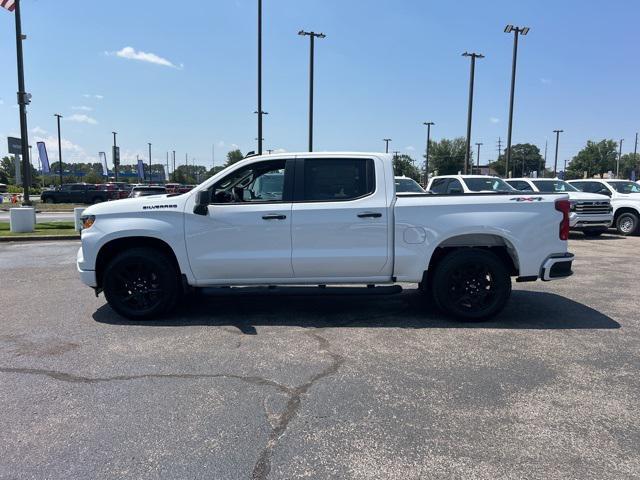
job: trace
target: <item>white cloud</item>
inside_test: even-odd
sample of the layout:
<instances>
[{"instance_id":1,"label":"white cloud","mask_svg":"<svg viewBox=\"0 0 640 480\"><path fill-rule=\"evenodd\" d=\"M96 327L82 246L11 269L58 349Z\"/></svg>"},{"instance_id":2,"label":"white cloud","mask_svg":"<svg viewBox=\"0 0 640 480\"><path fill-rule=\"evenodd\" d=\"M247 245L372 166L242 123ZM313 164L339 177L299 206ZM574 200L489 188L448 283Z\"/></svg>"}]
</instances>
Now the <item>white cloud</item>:
<instances>
[{"instance_id":1,"label":"white cloud","mask_svg":"<svg viewBox=\"0 0 640 480\"><path fill-rule=\"evenodd\" d=\"M85 98L101 100L105 97L104 96L99 94L86 94L86 93L82 95Z\"/></svg>"},{"instance_id":2,"label":"white cloud","mask_svg":"<svg viewBox=\"0 0 640 480\"><path fill-rule=\"evenodd\" d=\"M552 82L553 81L549 78L540 78L541 83L544 84L551 84Z\"/></svg>"},{"instance_id":3,"label":"white cloud","mask_svg":"<svg viewBox=\"0 0 640 480\"><path fill-rule=\"evenodd\" d=\"M489 119L491 123L496 124L500 122L500 119L496 117L490 117Z\"/></svg>"},{"instance_id":4,"label":"white cloud","mask_svg":"<svg viewBox=\"0 0 640 480\"><path fill-rule=\"evenodd\" d=\"M4 105L4 100L0 98L0 105Z\"/></svg>"},{"instance_id":5,"label":"white cloud","mask_svg":"<svg viewBox=\"0 0 640 480\"><path fill-rule=\"evenodd\" d=\"M279 149L274 149L272 153L280 154L281 153L286 153L287 151L286 149L282 148L277 148Z\"/></svg>"},{"instance_id":6,"label":"white cloud","mask_svg":"<svg viewBox=\"0 0 640 480\"><path fill-rule=\"evenodd\" d=\"M31 129L31 131L33 134L38 135L46 135L47 133L48 132L44 129L38 126L35 127Z\"/></svg>"},{"instance_id":7,"label":"white cloud","mask_svg":"<svg viewBox=\"0 0 640 480\"><path fill-rule=\"evenodd\" d=\"M221 140L222 141L219 141L217 145L219 146L217 147L223 148L225 146L225 142Z\"/></svg>"},{"instance_id":8,"label":"white cloud","mask_svg":"<svg viewBox=\"0 0 640 480\"><path fill-rule=\"evenodd\" d=\"M63 152L63 161L75 160L78 161L84 161L87 156L83 148L64 138L61 138L61 149ZM46 136L35 135L34 140L37 142L42 141L45 143L49 157L51 161L58 161L58 143L57 136L50 135Z\"/></svg>"},{"instance_id":9,"label":"white cloud","mask_svg":"<svg viewBox=\"0 0 640 480\"><path fill-rule=\"evenodd\" d=\"M182 68L183 64L176 65L169 60L153 53L136 50L133 47L127 46L116 52L105 52L106 55L114 55L121 58L140 61L154 64L174 68Z\"/></svg>"},{"instance_id":10,"label":"white cloud","mask_svg":"<svg viewBox=\"0 0 640 480\"><path fill-rule=\"evenodd\" d=\"M231 150L239 149L239 146L237 144L233 143L231 145Z\"/></svg>"},{"instance_id":11,"label":"white cloud","mask_svg":"<svg viewBox=\"0 0 640 480\"><path fill-rule=\"evenodd\" d=\"M411 146L407 146L406 148L405 146L405 150L413 152L414 150L415 152L415 147Z\"/></svg>"},{"instance_id":12,"label":"white cloud","mask_svg":"<svg viewBox=\"0 0 640 480\"><path fill-rule=\"evenodd\" d=\"M74 122L81 123L85 123L89 124L94 125L98 123L95 119L87 115L83 114L74 114L68 117L67 116L67 120Z\"/></svg>"},{"instance_id":13,"label":"white cloud","mask_svg":"<svg viewBox=\"0 0 640 480\"><path fill-rule=\"evenodd\" d=\"M81 105L83 106L71 106L72 110L87 111L91 111L94 109L92 108L87 106Z\"/></svg>"}]
</instances>

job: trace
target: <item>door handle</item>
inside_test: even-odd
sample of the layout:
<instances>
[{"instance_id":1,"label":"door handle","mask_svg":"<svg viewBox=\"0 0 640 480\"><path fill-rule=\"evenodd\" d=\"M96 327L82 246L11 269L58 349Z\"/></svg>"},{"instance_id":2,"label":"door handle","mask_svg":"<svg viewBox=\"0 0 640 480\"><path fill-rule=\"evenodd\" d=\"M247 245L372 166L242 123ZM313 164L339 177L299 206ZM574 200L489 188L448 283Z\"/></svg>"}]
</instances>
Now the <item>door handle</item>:
<instances>
[{"instance_id":1,"label":"door handle","mask_svg":"<svg viewBox=\"0 0 640 480\"><path fill-rule=\"evenodd\" d=\"M381 213L375 212L362 212L364 213L359 213L357 216L360 218L379 218L383 215Z\"/></svg>"},{"instance_id":2,"label":"door handle","mask_svg":"<svg viewBox=\"0 0 640 480\"><path fill-rule=\"evenodd\" d=\"M264 215L263 214L262 219L267 220L282 220L286 219L286 215L278 214L267 214L269 215Z\"/></svg>"}]
</instances>

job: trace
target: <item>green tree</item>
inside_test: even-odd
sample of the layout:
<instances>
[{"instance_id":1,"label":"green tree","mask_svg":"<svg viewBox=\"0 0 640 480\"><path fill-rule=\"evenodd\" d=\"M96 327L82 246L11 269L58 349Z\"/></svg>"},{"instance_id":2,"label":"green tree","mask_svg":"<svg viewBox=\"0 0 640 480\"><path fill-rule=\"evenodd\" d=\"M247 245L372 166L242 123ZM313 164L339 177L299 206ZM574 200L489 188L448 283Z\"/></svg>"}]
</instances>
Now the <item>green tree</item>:
<instances>
[{"instance_id":1,"label":"green tree","mask_svg":"<svg viewBox=\"0 0 640 480\"><path fill-rule=\"evenodd\" d=\"M636 181L640 176L640 154L635 154L629 153L621 156L620 162L620 167L619 174L620 178L630 179L632 171L635 171L635 175Z\"/></svg>"},{"instance_id":2,"label":"green tree","mask_svg":"<svg viewBox=\"0 0 640 480\"><path fill-rule=\"evenodd\" d=\"M15 170L15 156L4 156L0 162L0 183L11 184L16 185ZM40 178L35 168L31 164L30 168L31 178L31 184L36 185L40 182ZM24 172L21 173L24 175Z\"/></svg>"},{"instance_id":3,"label":"green tree","mask_svg":"<svg viewBox=\"0 0 640 480\"><path fill-rule=\"evenodd\" d=\"M419 169L415 167L414 160L408 155L396 155L393 159L393 163L394 175L399 176L404 176L409 177L417 181L421 180L420 179L420 173Z\"/></svg>"},{"instance_id":4,"label":"green tree","mask_svg":"<svg viewBox=\"0 0 640 480\"><path fill-rule=\"evenodd\" d=\"M242 153L239 149L234 149L236 150L232 150L227 153L227 161L224 166L226 167L232 165L237 162L243 159L244 157Z\"/></svg>"},{"instance_id":5,"label":"green tree","mask_svg":"<svg viewBox=\"0 0 640 480\"><path fill-rule=\"evenodd\" d=\"M582 178L587 171L587 177L592 177L595 175L603 175L610 171L615 172L616 168L617 152L618 144L614 140L604 139L599 142L588 141L587 144L570 162L567 169L567 178Z\"/></svg>"},{"instance_id":6,"label":"green tree","mask_svg":"<svg viewBox=\"0 0 640 480\"><path fill-rule=\"evenodd\" d=\"M438 142L433 141L430 145L430 152L429 169L431 173L437 171L438 175L456 174L464 170L464 165L466 141L462 136L454 139L442 139Z\"/></svg>"},{"instance_id":7,"label":"green tree","mask_svg":"<svg viewBox=\"0 0 640 480\"><path fill-rule=\"evenodd\" d=\"M529 143L512 145L511 150L511 160L509 169L511 173L512 177L519 177L532 176L532 172L538 172L538 175L543 176L539 173L542 171L544 160L538 147ZM503 152L496 161L489 164L499 175L505 176L505 153Z\"/></svg>"}]
</instances>

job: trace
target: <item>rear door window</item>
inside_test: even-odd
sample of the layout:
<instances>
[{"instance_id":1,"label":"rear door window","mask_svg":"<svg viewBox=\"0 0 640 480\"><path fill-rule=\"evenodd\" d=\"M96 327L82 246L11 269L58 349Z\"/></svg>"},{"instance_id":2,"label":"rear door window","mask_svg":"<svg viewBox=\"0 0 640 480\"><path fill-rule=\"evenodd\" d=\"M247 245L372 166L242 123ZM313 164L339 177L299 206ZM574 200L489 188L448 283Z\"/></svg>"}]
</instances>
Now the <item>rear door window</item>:
<instances>
[{"instance_id":1,"label":"rear door window","mask_svg":"<svg viewBox=\"0 0 640 480\"><path fill-rule=\"evenodd\" d=\"M302 197L303 201L343 201L357 199L373 193L375 189L375 179L373 159L304 159L304 167Z\"/></svg>"},{"instance_id":2,"label":"rear door window","mask_svg":"<svg viewBox=\"0 0 640 480\"><path fill-rule=\"evenodd\" d=\"M464 191L461 182L456 179L450 179L446 192L448 194L457 194L464 193Z\"/></svg>"},{"instance_id":3,"label":"rear door window","mask_svg":"<svg viewBox=\"0 0 640 480\"><path fill-rule=\"evenodd\" d=\"M430 189L431 192L438 194L443 194L446 192L447 186L449 179L447 178L440 178L438 179L434 179L431 184Z\"/></svg>"}]
</instances>

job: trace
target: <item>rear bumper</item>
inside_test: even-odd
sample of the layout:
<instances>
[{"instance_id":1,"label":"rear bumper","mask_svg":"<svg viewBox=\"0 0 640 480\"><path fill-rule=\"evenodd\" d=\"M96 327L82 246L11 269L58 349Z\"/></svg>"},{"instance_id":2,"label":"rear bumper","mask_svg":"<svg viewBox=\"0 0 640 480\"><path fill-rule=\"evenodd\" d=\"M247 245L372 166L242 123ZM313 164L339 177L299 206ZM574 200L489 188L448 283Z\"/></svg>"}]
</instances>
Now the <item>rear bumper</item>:
<instances>
[{"instance_id":1,"label":"rear bumper","mask_svg":"<svg viewBox=\"0 0 640 480\"><path fill-rule=\"evenodd\" d=\"M541 268L540 277L543 281L549 281L568 277L573 274L572 267L572 263L574 259L574 254L568 253L553 255L546 259Z\"/></svg>"}]
</instances>

